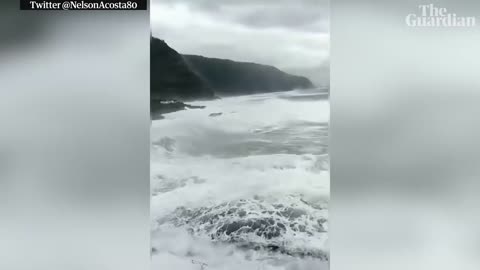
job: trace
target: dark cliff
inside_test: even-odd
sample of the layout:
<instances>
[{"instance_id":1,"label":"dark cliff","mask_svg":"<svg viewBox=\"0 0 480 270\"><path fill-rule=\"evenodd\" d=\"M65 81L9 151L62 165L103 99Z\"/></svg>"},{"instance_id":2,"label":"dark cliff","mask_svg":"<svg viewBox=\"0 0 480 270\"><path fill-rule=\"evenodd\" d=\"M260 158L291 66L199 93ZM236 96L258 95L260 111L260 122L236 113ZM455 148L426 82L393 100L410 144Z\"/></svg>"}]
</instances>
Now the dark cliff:
<instances>
[{"instance_id":1,"label":"dark cliff","mask_svg":"<svg viewBox=\"0 0 480 270\"><path fill-rule=\"evenodd\" d=\"M183 56L170 47L162 40L151 37L151 53L150 74L151 86L150 88L151 100L187 100L210 99L214 98L214 91L208 84L190 69L184 60Z\"/></svg>"},{"instance_id":2,"label":"dark cliff","mask_svg":"<svg viewBox=\"0 0 480 270\"><path fill-rule=\"evenodd\" d=\"M181 102L183 101L215 99L216 95L227 96L290 90L313 87L312 83L305 77L291 75L271 66L221 59L209 58L191 55L181 55L169 46L161 39L151 37L151 56L150 71L151 75L150 102L152 115L161 114L192 107Z\"/></svg>"},{"instance_id":3,"label":"dark cliff","mask_svg":"<svg viewBox=\"0 0 480 270\"><path fill-rule=\"evenodd\" d=\"M210 58L193 55L184 55L184 58L188 65L213 88L216 94L223 95L237 95L259 93L279 91L286 91L296 89L312 88L313 86L310 80L304 77L292 75L284 72L272 66L243 62L238 62L224 59Z\"/></svg>"}]
</instances>

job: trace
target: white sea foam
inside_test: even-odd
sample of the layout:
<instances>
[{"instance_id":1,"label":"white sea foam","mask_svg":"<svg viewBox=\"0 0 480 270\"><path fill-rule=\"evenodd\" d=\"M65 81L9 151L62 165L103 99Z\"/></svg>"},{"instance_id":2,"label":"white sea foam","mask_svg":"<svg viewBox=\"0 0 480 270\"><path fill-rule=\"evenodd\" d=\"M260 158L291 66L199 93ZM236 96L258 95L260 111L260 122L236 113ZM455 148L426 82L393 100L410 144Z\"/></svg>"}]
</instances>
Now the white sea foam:
<instances>
[{"instance_id":1,"label":"white sea foam","mask_svg":"<svg viewBox=\"0 0 480 270\"><path fill-rule=\"evenodd\" d=\"M329 105L327 100L314 98L318 92L293 91L289 92L226 98L218 100L194 103L194 105L205 105L205 109L186 110L164 115L165 119L152 122L151 141L151 188L152 246L154 251L152 257L152 269L227 269L232 270L239 269L328 269L328 236L329 166L327 153ZM214 117L209 117L213 113L222 113Z\"/></svg>"}]
</instances>

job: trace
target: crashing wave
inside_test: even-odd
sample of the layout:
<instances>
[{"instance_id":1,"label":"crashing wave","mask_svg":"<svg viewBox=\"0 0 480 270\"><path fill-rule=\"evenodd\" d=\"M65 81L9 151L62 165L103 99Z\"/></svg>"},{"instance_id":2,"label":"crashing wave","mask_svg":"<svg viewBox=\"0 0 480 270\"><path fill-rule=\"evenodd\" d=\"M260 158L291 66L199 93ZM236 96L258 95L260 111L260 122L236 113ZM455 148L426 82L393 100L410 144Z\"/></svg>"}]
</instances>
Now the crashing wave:
<instances>
[{"instance_id":1,"label":"crashing wave","mask_svg":"<svg viewBox=\"0 0 480 270\"><path fill-rule=\"evenodd\" d=\"M278 252L298 257L312 257L328 261L329 257L328 251L323 249L323 243L327 238L327 203L313 203L305 201L299 196L290 196L280 202L272 202L265 198L245 199L224 203L210 207L189 208L179 207L175 211L165 218L158 220L159 225L172 224L177 227L182 227L196 237L208 238L214 242L232 243L240 248Z\"/></svg>"}]
</instances>

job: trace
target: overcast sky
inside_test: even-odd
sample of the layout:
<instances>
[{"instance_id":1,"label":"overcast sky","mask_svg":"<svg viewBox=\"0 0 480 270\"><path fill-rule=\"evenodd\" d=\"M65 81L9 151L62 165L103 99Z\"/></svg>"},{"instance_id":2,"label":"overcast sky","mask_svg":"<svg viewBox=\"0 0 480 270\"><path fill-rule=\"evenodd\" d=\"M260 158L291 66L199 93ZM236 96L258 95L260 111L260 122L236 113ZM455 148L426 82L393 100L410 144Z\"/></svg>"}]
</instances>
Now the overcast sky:
<instances>
[{"instance_id":1,"label":"overcast sky","mask_svg":"<svg viewBox=\"0 0 480 270\"><path fill-rule=\"evenodd\" d=\"M151 0L151 20L153 36L163 39L172 47L179 52L185 54L193 54L273 65L288 72L296 71L310 77L320 72L328 71L329 55L329 2L325 0ZM318 75L323 78L325 74Z\"/></svg>"}]
</instances>

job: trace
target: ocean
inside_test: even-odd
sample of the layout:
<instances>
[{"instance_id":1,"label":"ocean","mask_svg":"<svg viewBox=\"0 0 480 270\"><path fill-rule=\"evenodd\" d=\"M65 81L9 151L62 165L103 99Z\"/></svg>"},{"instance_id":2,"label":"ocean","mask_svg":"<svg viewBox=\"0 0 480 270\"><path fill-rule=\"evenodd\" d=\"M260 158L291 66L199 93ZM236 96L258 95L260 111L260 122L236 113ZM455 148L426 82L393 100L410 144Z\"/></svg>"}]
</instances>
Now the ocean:
<instances>
[{"instance_id":1,"label":"ocean","mask_svg":"<svg viewBox=\"0 0 480 270\"><path fill-rule=\"evenodd\" d=\"M329 103L326 89L319 88L307 90L299 90L223 98L215 100L193 102L189 104L207 106L203 109L192 109L166 114L164 119L151 122L151 212L152 270L254 270L258 269L285 270L316 270L329 269L328 225L328 211L330 184L328 147Z\"/></svg>"}]
</instances>

